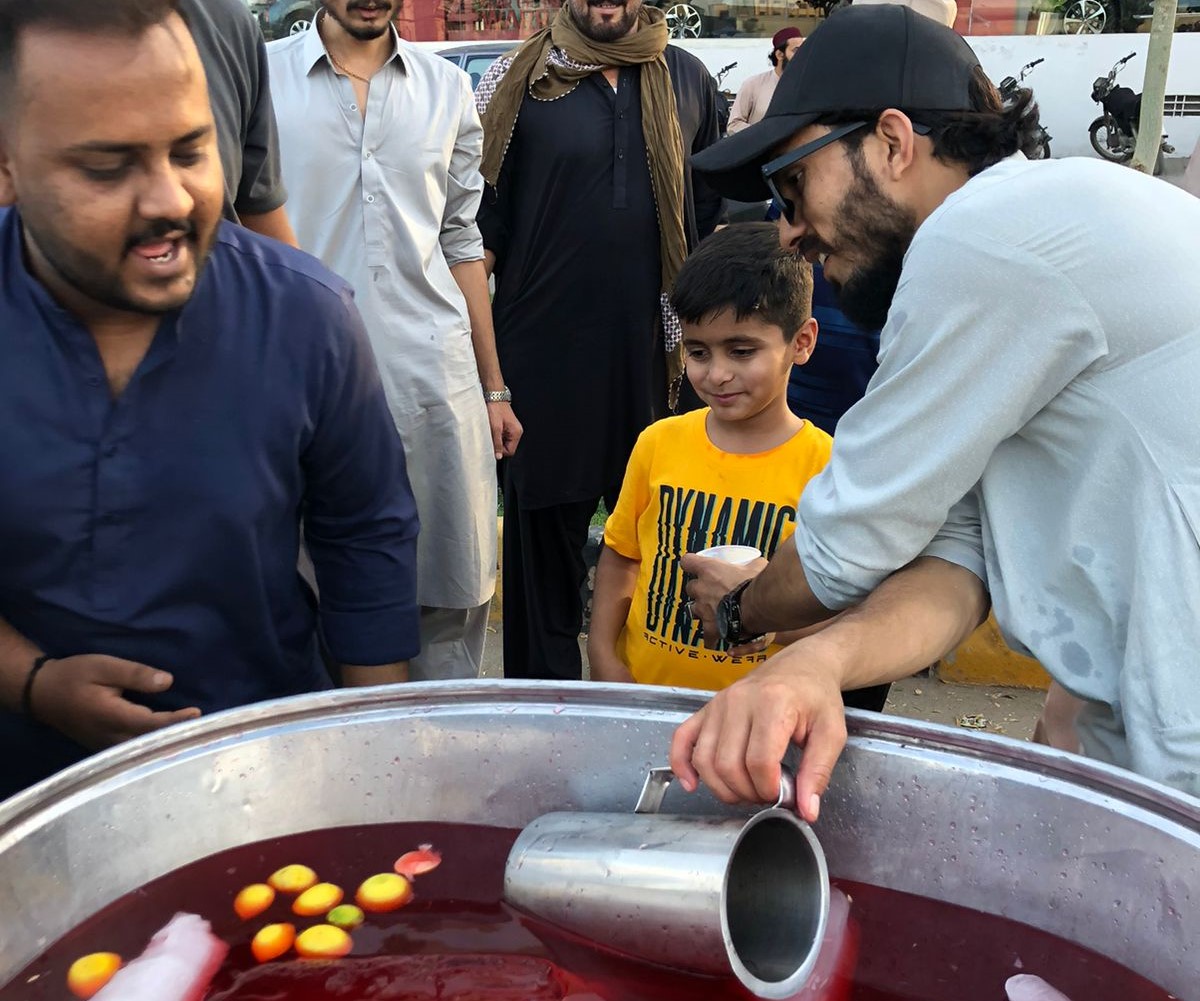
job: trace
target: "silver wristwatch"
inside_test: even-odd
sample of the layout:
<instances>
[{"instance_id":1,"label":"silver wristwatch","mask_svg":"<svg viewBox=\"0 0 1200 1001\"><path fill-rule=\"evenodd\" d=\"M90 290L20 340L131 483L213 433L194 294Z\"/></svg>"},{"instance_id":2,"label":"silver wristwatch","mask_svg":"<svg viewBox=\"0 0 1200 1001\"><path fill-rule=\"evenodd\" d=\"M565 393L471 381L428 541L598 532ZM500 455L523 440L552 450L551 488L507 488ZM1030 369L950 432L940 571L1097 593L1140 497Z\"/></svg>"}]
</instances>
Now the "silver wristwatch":
<instances>
[{"instance_id":1,"label":"silver wristwatch","mask_svg":"<svg viewBox=\"0 0 1200 1001\"><path fill-rule=\"evenodd\" d=\"M489 403L502 402L510 403L512 400L512 392L507 386L503 389L498 391L483 391L484 400Z\"/></svg>"}]
</instances>

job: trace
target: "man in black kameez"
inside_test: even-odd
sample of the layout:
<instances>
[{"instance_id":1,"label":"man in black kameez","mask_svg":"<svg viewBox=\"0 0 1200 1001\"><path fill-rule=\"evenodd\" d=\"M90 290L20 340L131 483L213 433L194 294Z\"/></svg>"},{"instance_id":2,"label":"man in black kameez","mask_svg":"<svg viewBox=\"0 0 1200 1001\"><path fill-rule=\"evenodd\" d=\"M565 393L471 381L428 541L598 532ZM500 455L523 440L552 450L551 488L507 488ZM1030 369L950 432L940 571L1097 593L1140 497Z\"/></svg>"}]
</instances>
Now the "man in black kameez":
<instances>
[{"instance_id":1,"label":"man in black kameez","mask_svg":"<svg viewBox=\"0 0 1200 1001\"><path fill-rule=\"evenodd\" d=\"M677 327L663 296L689 248L715 228L721 199L693 180L685 158L718 139L716 89L703 63L683 50L668 45L663 13L636 0L566 0L552 25L494 64L476 90L485 130L483 173L489 184L478 220L497 283L494 305L497 345L515 408L525 428L521 451L506 463L504 479L504 658L507 677L580 678L581 658L577 641L582 619L583 546L599 500L614 505L632 446L643 427L667 413L669 390L682 370Z\"/></svg>"}]
</instances>

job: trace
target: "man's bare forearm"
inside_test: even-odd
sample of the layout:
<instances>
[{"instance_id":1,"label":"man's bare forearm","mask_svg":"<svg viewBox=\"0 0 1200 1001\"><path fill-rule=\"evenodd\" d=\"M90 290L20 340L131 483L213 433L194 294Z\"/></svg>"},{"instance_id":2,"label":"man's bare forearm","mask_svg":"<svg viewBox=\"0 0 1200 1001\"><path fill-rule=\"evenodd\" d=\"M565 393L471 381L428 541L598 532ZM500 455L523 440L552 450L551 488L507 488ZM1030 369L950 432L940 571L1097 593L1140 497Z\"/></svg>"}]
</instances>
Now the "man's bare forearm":
<instances>
[{"instance_id":1,"label":"man's bare forearm","mask_svg":"<svg viewBox=\"0 0 1200 1001\"><path fill-rule=\"evenodd\" d=\"M836 613L822 605L811 590L794 544L789 540L778 548L767 567L742 594L740 604L743 631L750 634L802 629L826 619Z\"/></svg>"},{"instance_id":2,"label":"man's bare forearm","mask_svg":"<svg viewBox=\"0 0 1200 1001\"><path fill-rule=\"evenodd\" d=\"M923 557L888 578L859 605L844 612L826 628L801 641L793 650L806 649L816 663L838 665L840 687L845 691L893 681L914 674L956 648L985 618L991 605L983 583L970 570L934 557Z\"/></svg>"},{"instance_id":3,"label":"man's bare forearm","mask_svg":"<svg viewBox=\"0 0 1200 1001\"><path fill-rule=\"evenodd\" d=\"M483 260L458 263L451 268L451 273L463 294L468 310L473 348L480 380L484 390L497 391L505 388L497 351L488 285L488 274Z\"/></svg>"},{"instance_id":4,"label":"man's bare forearm","mask_svg":"<svg viewBox=\"0 0 1200 1001\"><path fill-rule=\"evenodd\" d=\"M701 780L724 802L769 800L778 793L780 761L793 742L804 746L796 781L798 809L807 821L814 822L847 736L841 692L891 681L914 673L959 644L985 616L989 604L982 582L968 570L933 557L923 557L888 578L858 606L841 614L824 629L802 638L723 691L678 728L672 742L670 762L684 789L693 790Z\"/></svg>"}]
</instances>

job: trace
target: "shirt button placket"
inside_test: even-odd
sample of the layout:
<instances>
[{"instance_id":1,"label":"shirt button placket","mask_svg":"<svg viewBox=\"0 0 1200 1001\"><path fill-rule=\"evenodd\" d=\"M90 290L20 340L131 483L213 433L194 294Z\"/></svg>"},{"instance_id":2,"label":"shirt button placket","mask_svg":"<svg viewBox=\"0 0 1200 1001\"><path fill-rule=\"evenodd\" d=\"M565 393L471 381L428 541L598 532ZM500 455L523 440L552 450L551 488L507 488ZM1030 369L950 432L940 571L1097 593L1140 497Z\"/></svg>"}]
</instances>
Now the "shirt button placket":
<instances>
[{"instance_id":1,"label":"shirt button placket","mask_svg":"<svg viewBox=\"0 0 1200 1001\"><path fill-rule=\"evenodd\" d=\"M131 429L133 403L137 390L136 384L131 384L113 404L97 446L96 499L96 525L94 535L94 584L93 603L99 611L116 607L119 601L120 583L125 571L125 550L127 543L127 521L125 514L136 494L138 487L122 446L126 442Z\"/></svg>"},{"instance_id":2,"label":"shirt button placket","mask_svg":"<svg viewBox=\"0 0 1200 1001\"><path fill-rule=\"evenodd\" d=\"M96 608L102 610L116 607L116 583L120 575L121 527L121 516L116 509L120 498L119 472L111 458L115 451L115 446L109 444L101 446L97 475L97 498L96 525L94 531L94 583L93 602Z\"/></svg>"},{"instance_id":3,"label":"shirt button placket","mask_svg":"<svg viewBox=\"0 0 1200 1001\"><path fill-rule=\"evenodd\" d=\"M364 202L370 206L375 206L380 197L369 189L384 190L381 173L374 155L375 141L376 137L374 124L368 121L364 126L364 146L362 176ZM378 262L376 249L383 246L382 236L383 220L380 213L372 211L364 215L364 234L366 241L368 266ZM378 281L378 273L373 278Z\"/></svg>"}]
</instances>

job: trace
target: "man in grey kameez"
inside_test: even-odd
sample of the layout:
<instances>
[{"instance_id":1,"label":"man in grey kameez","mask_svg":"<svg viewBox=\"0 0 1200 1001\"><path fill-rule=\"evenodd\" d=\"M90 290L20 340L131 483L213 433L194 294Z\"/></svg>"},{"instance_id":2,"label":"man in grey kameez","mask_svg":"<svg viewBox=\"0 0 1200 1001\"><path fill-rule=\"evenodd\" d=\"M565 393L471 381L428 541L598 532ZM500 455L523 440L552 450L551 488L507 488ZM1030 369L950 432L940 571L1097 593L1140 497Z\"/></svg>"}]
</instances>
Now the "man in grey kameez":
<instances>
[{"instance_id":1,"label":"man in grey kameez","mask_svg":"<svg viewBox=\"0 0 1200 1001\"><path fill-rule=\"evenodd\" d=\"M399 1L361 8L354 0L327 0L312 29L267 46L289 206L300 245L352 283L375 351L392 412L404 442L421 525L418 547L418 589L422 612L422 653L410 666L413 680L475 676L480 668L496 568L496 459L513 451L521 434L496 358L482 242L475 220L483 185L479 170L482 134L468 78L446 60L401 41L392 24Z\"/></svg>"}]
</instances>

